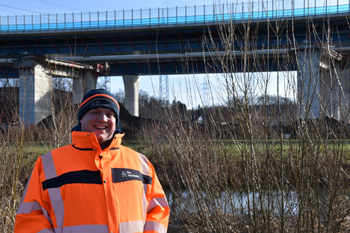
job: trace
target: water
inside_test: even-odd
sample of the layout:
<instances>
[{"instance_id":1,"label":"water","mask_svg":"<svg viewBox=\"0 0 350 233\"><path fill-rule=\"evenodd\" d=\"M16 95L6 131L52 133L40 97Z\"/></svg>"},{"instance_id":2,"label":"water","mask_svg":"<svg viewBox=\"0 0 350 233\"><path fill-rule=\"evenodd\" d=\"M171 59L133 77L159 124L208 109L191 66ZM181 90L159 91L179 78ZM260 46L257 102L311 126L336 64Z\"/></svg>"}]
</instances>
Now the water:
<instances>
[{"instance_id":1,"label":"water","mask_svg":"<svg viewBox=\"0 0 350 233\"><path fill-rule=\"evenodd\" d=\"M192 193L187 191L183 191L175 196L171 191L166 193L169 205L173 209L179 211L187 211L191 213L198 211L198 203L212 210L210 211L217 210L226 214L230 214L239 212L245 214L251 209L268 211L278 215L284 214L297 215L299 202L298 199L298 194L294 191L283 194L283 203L282 200L282 193L278 191L272 191L268 194L267 192L262 193L256 192L232 192L222 191L215 197L209 196L204 192L199 192L195 195Z\"/></svg>"}]
</instances>

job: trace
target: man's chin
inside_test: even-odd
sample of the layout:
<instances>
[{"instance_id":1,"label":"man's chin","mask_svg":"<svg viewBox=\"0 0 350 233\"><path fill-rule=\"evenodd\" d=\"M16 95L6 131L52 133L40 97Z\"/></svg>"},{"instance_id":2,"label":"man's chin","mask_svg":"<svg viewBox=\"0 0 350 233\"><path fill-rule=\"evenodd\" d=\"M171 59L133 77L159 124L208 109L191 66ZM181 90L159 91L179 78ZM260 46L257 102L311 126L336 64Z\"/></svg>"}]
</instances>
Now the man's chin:
<instances>
[{"instance_id":1,"label":"man's chin","mask_svg":"<svg viewBox=\"0 0 350 233\"><path fill-rule=\"evenodd\" d=\"M95 133L96 135L96 137L99 142L103 142L105 139L102 135Z\"/></svg>"}]
</instances>

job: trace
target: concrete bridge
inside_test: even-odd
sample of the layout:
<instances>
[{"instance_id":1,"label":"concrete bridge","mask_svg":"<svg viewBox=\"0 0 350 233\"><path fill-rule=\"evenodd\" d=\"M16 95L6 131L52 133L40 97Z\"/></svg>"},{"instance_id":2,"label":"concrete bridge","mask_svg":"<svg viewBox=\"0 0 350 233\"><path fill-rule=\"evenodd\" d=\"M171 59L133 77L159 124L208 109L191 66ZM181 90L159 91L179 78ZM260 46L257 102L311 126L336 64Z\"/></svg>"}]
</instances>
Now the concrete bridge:
<instances>
[{"instance_id":1,"label":"concrete bridge","mask_svg":"<svg viewBox=\"0 0 350 233\"><path fill-rule=\"evenodd\" d=\"M301 105L305 106L312 101L312 109L304 109L304 117L315 118L325 114L343 120L339 109L344 105L348 106L349 93L345 63L350 47L348 17L350 13L350 4L340 5L329 5L321 3L310 4L304 1L304 6L295 6L293 2L284 1L237 3L230 4L122 11L44 15L0 16L0 78L20 78L20 115L26 124L36 124L51 113L47 106L52 77L73 77L74 102L80 102L83 94L95 87L98 76L123 76L126 96L126 107L133 115L138 116L138 99L139 75L145 75L232 72L244 72L249 65L249 72L260 71L298 71L298 92L302 101ZM213 65L213 59L220 57L235 57L224 61L226 69ZM229 40L221 35L225 27L232 25ZM328 42L324 35L330 32L334 33L332 43ZM344 73L344 80L339 80L339 75ZM286 55L290 60L286 69ZM241 49L245 46L249 47L249 51ZM278 26L280 33L275 33ZM330 102L335 104L323 105Z\"/></svg>"}]
</instances>

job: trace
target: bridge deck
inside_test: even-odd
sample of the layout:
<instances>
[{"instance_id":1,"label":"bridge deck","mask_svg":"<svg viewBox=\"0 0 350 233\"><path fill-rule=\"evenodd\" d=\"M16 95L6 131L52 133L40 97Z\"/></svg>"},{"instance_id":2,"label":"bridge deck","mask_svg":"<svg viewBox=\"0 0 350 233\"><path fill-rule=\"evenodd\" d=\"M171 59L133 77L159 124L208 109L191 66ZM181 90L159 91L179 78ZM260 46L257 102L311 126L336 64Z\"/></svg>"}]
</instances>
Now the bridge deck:
<instances>
[{"instance_id":1,"label":"bridge deck","mask_svg":"<svg viewBox=\"0 0 350 233\"><path fill-rule=\"evenodd\" d=\"M258 20L278 18L286 18L308 16L317 16L346 13L350 12L350 4L336 5L332 5L308 7L302 7L296 8L286 1L276 1L266 2L234 3L230 4L210 5L169 8L147 9L132 10L80 13L38 15L8 16L0 16L0 34L33 33L40 31L52 31L65 30L88 29L113 28L134 27L143 27L171 25L201 23L214 23L231 20L239 21L246 20Z\"/></svg>"},{"instance_id":2,"label":"bridge deck","mask_svg":"<svg viewBox=\"0 0 350 233\"><path fill-rule=\"evenodd\" d=\"M0 78L18 77L20 72L15 64L28 56L40 59L48 57L58 59L68 59L73 62L77 61L92 64L108 62L110 66L110 75L143 74L151 75L166 74L193 73L224 72L212 64L214 57L207 52L214 51L224 54L227 49L227 38L221 36L218 25L224 20L235 20L236 24L228 41L234 52L234 61L227 65L229 71L241 72L244 67L244 60L240 54L243 45L247 46L253 51L263 51L269 48L269 54L262 54L257 57L253 56L248 60L253 64L261 64L258 69L271 71L280 69L271 50L276 47L289 49L301 43L307 39L312 43L323 43L331 37L332 45L341 50L340 54L347 55L350 51L349 28L347 21L350 10L350 4L329 5L314 1L314 6L306 7L309 3L300 4L296 7L286 0L273 0L256 2L169 8L164 8L140 10L85 13L9 16L0 16ZM269 24L269 20L276 22L284 22L279 24L280 30L277 34L273 32L277 24ZM325 38L325 24L329 24L329 34ZM294 64L284 64L290 70L296 70ZM249 31L245 30L245 22L251 22ZM313 28L309 24L308 18L312 18ZM281 59L278 64L282 64L286 61ZM293 24L289 23L293 17ZM209 27L202 27L208 23Z\"/></svg>"}]
</instances>

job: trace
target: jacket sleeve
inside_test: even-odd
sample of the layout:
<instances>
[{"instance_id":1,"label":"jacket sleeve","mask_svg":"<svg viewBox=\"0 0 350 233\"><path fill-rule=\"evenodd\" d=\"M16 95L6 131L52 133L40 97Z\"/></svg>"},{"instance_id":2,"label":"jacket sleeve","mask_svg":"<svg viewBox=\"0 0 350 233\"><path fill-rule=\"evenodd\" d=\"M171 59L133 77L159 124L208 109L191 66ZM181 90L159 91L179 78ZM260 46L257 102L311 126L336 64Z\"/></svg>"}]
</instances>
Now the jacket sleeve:
<instances>
[{"instance_id":1,"label":"jacket sleeve","mask_svg":"<svg viewBox=\"0 0 350 233\"><path fill-rule=\"evenodd\" d=\"M41 156L36 162L33 170L26 187L21 201L18 209L15 221L15 233L30 232L54 232L49 213L50 213L50 206L47 201L43 200L43 196L42 181L44 177Z\"/></svg>"},{"instance_id":2,"label":"jacket sleeve","mask_svg":"<svg viewBox=\"0 0 350 233\"><path fill-rule=\"evenodd\" d=\"M152 183L148 191L148 204L146 220L144 231L146 233L166 233L168 225L169 219L170 211L166 197L162 187L158 179L153 166L149 164L152 175Z\"/></svg>"}]
</instances>

